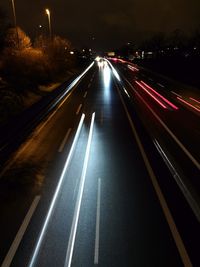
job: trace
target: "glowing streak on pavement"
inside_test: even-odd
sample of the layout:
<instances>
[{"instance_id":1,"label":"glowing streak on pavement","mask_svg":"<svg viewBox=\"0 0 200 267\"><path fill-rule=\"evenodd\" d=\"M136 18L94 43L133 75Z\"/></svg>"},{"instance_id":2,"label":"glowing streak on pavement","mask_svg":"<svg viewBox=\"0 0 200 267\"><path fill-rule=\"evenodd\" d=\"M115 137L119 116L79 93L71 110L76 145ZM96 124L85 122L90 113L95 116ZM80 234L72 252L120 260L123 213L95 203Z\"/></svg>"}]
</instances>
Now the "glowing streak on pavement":
<instances>
[{"instance_id":1,"label":"glowing streak on pavement","mask_svg":"<svg viewBox=\"0 0 200 267\"><path fill-rule=\"evenodd\" d=\"M62 184L65 175L71 159L73 154L74 149L78 139L82 126L85 118L85 114L82 114L81 120L80 120L76 134L72 145L68 156L63 169L59 182L57 186L48 212L43 226L38 239L34 252L29 264L29 267L33 267L37 258L44 236L45 235L48 224L51 217L51 215L55 206L56 201L60 191Z\"/></svg>"},{"instance_id":2,"label":"glowing streak on pavement","mask_svg":"<svg viewBox=\"0 0 200 267\"><path fill-rule=\"evenodd\" d=\"M189 106L199 112L200 112L200 109L194 106L188 102L178 97L176 98L185 104Z\"/></svg>"},{"instance_id":3,"label":"glowing streak on pavement","mask_svg":"<svg viewBox=\"0 0 200 267\"><path fill-rule=\"evenodd\" d=\"M151 87L147 84L145 82L141 81L141 83L153 92L158 96L169 105L173 108L173 109L178 110L178 107L173 104L164 97L161 95Z\"/></svg>"},{"instance_id":4,"label":"glowing streak on pavement","mask_svg":"<svg viewBox=\"0 0 200 267\"><path fill-rule=\"evenodd\" d=\"M71 228L69 240L68 245L66 258L65 262L64 267L70 267L71 265L74 247L77 229L80 211L83 194L84 187L85 183L86 175L88 164L90 151L92 139L94 122L95 118L95 113L93 113L92 116L90 127L89 135L87 145L86 150L83 167L81 176L80 181L78 193L75 207L73 219Z\"/></svg>"},{"instance_id":5,"label":"glowing streak on pavement","mask_svg":"<svg viewBox=\"0 0 200 267\"><path fill-rule=\"evenodd\" d=\"M191 97L190 96L191 101L192 99L193 101L198 103L199 105L200 103L200 101L197 100Z\"/></svg>"},{"instance_id":6,"label":"glowing streak on pavement","mask_svg":"<svg viewBox=\"0 0 200 267\"><path fill-rule=\"evenodd\" d=\"M137 81L135 82L145 91L154 99L157 103L165 109L167 109L167 107L162 103L152 94L139 82Z\"/></svg>"}]
</instances>

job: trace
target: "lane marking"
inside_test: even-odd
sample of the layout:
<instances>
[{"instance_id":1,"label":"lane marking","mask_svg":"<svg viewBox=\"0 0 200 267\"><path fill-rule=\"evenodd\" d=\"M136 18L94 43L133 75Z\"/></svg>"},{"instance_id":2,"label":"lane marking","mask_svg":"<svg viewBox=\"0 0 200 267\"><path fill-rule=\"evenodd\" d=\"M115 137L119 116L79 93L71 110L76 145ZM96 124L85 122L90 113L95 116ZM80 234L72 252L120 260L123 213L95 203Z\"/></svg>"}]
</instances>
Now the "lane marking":
<instances>
[{"instance_id":1,"label":"lane marking","mask_svg":"<svg viewBox=\"0 0 200 267\"><path fill-rule=\"evenodd\" d=\"M94 259L94 263L95 265L98 264L99 260L99 244L100 228L100 215L101 199L101 180L99 177L98 182L98 186L97 197L97 201L96 218L96 223L95 240L95 244Z\"/></svg>"},{"instance_id":2,"label":"lane marking","mask_svg":"<svg viewBox=\"0 0 200 267\"><path fill-rule=\"evenodd\" d=\"M157 140L155 138L154 143L157 149L164 161L167 166L172 174L175 180L185 197L187 201L195 215L198 221L200 222L200 211L199 207L197 203L193 197L190 192L187 188L184 182L181 178L177 172L175 168L166 154Z\"/></svg>"},{"instance_id":3,"label":"lane marking","mask_svg":"<svg viewBox=\"0 0 200 267\"><path fill-rule=\"evenodd\" d=\"M154 80L152 78L148 78L149 80L153 82Z\"/></svg>"},{"instance_id":4,"label":"lane marking","mask_svg":"<svg viewBox=\"0 0 200 267\"><path fill-rule=\"evenodd\" d=\"M191 267L192 267L192 264L181 237L175 223L166 201L159 185L156 177L151 166L142 144L132 120L127 108L121 95L118 87L117 85L117 90L120 98L121 100L126 114L130 125L134 136L137 143L143 159L148 172L153 186L156 193L162 209L167 222L172 234L175 243L184 266Z\"/></svg>"},{"instance_id":5,"label":"lane marking","mask_svg":"<svg viewBox=\"0 0 200 267\"><path fill-rule=\"evenodd\" d=\"M51 203L47 214L42 228L35 248L29 264L28 266L30 267L34 267L39 251L41 247L42 242L44 238L48 224L55 206L58 195L59 195L60 189L64 180L65 175L70 162L76 145L78 139L82 128L85 117L85 114L82 114L73 142L69 153L67 158L61 175L57 186Z\"/></svg>"},{"instance_id":6,"label":"lane marking","mask_svg":"<svg viewBox=\"0 0 200 267\"><path fill-rule=\"evenodd\" d=\"M93 76L90 80L91 84L93 80Z\"/></svg>"},{"instance_id":7,"label":"lane marking","mask_svg":"<svg viewBox=\"0 0 200 267\"><path fill-rule=\"evenodd\" d=\"M186 148L182 143L174 134L168 127L161 119L153 110L148 104L140 95L134 88L128 80L126 79L127 82L134 91L138 96L145 104L149 109L151 112L156 118L169 134L179 146L182 150L188 157L199 170L200 170L200 164L192 155Z\"/></svg>"},{"instance_id":8,"label":"lane marking","mask_svg":"<svg viewBox=\"0 0 200 267\"><path fill-rule=\"evenodd\" d=\"M158 83L156 84L163 88L165 88L165 86L160 83Z\"/></svg>"},{"instance_id":9,"label":"lane marking","mask_svg":"<svg viewBox=\"0 0 200 267\"><path fill-rule=\"evenodd\" d=\"M78 115L82 107L82 104L80 104L76 112L76 115Z\"/></svg>"},{"instance_id":10,"label":"lane marking","mask_svg":"<svg viewBox=\"0 0 200 267\"><path fill-rule=\"evenodd\" d=\"M91 87L91 83L89 83L88 86L89 89Z\"/></svg>"},{"instance_id":11,"label":"lane marking","mask_svg":"<svg viewBox=\"0 0 200 267\"><path fill-rule=\"evenodd\" d=\"M173 91L170 92L177 96L181 98L182 98L182 96Z\"/></svg>"},{"instance_id":12,"label":"lane marking","mask_svg":"<svg viewBox=\"0 0 200 267\"><path fill-rule=\"evenodd\" d=\"M37 207L40 200L41 196L36 196L33 201L25 217L23 222L20 227L14 240L3 262L1 266L2 267L9 267L11 264L17 250L25 233L27 228L34 213Z\"/></svg>"},{"instance_id":13,"label":"lane marking","mask_svg":"<svg viewBox=\"0 0 200 267\"><path fill-rule=\"evenodd\" d=\"M73 129L69 128L61 144L60 145L58 152L61 153L62 152L67 141L72 130Z\"/></svg>"},{"instance_id":14,"label":"lane marking","mask_svg":"<svg viewBox=\"0 0 200 267\"><path fill-rule=\"evenodd\" d=\"M87 90L84 95L84 97L85 99L88 93Z\"/></svg>"},{"instance_id":15,"label":"lane marking","mask_svg":"<svg viewBox=\"0 0 200 267\"><path fill-rule=\"evenodd\" d=\"M75 207L72 224L68 244L66 257L64 267L70 267L71 265L74 247L77 230L78 223L79 219L81 205L83 193L83 191L85 183L86 175L89 159L91 145L92 139L94 122L95 118L95 113L93 113L92 116L89 133L88 141L87 145L86 150L83 167L79 185L79 188L77 197Z\"/></svg>"},{"instance_id":16,"label":"lane marking","mask_svg":"<svg viewBox=\"0 0 200 267\"><path fill-rule=\"evenodd\" d=\"M0 173L0 179L5 173L14 163L26 149L29 146L32 139L36 137L46 125L53 117L56 113L61 107L67 99L68 99L75 89L74 87L76 86L81 79L89 70L94 64L94 62L92 62L85 71L76 78L69 86L67 91L56 101L55 105L63 98L65 97L66 98L64 99L53 113L49 116L47 120L41 124L38 125L35 130L31 135L30 133L30 137L24 145L23 143L20 150L20 146L19 149L11 160ZM70 91L71 89L71 91L66 97L64 96Z\"/></svg>"}]
</instances>

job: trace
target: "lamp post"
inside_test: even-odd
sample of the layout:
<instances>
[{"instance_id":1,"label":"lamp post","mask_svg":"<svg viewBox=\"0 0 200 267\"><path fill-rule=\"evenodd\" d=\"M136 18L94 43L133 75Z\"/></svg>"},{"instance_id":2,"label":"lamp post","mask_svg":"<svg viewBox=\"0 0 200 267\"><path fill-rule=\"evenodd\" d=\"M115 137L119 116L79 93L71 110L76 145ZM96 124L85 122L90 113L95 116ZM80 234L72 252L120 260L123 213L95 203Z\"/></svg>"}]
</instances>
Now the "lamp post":
<instances>
[{"instance_id":1,"label":"lamp post","mask_svg":"<svg viewBox=\"0 0 200 267\"><path fill-rule=\"evenodd\" d=\"M45 10L48 17L49 28L49 32L50 40L52 39L52 32L51 19L51 14L49 9L47 9Z\"/></svg>"},{"instance_id":2,"label":"lamp post","mask_svg":"<svg viewBox=\"0 0 200 267\"><path fill-rule=\"evenodd\" d=\"M16 12L15 8L15 4L14 0L12 0L12 7L14 22L14 26L16 30L16 37L18 50L20 48L19 33L18 32L17 25Z\"/></svg>"}]
</instances>

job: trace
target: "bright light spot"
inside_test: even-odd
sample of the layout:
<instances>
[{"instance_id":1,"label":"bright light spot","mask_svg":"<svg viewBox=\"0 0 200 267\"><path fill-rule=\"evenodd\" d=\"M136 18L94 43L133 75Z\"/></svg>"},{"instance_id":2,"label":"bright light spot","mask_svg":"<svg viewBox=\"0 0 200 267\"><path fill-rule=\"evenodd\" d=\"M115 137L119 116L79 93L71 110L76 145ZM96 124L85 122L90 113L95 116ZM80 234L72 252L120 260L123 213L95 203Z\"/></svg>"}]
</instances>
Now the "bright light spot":
<instances>
[{"instance_id":1,"label":"bright light spot","mask_svg":"<svg viewBox=\"0 0 200 267\"><path fill-rule=\"evenodd\" d=\"M102 61L98 61L98 65L101 69L104 65L104 62Z\"/></svg>"},{"instance_id":2,"label":"bright light spot","mask_svg":"<svg viewBox=\"0 0 200 267\"><path fill-rule=\"evenodd\" d=\"M70 51L70 54L73 55L74 53L74 51Z\"/></svg>"},{"instance_id":3,"label":"bright light spot","mask_svg":"<svg viewBox=\"0 0 200 267\"><path fill-rule=\"evenodd\" d=\"M110 85L111 73L111 71L109 67L108 68L107 62L105 62L103 72L104 85L107 89Z\"/></svg>"},{"instance_id":4,"label":"bright light spot","mask_svg":"<svg viewBox=\"0 0 200 267\"><path fill-rule=\"evenodd\" d=\"M49 9L47 9L45 10L47 15L48 15L49 17L50 13Z\"/></svg>"},{"instance_id":5,"label":"bright light spot","mask_svg":"<svg viewBox=\"0 0 200 267\"><path fill-rule=\"evenodd\" d=\"M94 59L98 62L100 61L100 57L98 56Z\"/></svg>"}]
</instances>

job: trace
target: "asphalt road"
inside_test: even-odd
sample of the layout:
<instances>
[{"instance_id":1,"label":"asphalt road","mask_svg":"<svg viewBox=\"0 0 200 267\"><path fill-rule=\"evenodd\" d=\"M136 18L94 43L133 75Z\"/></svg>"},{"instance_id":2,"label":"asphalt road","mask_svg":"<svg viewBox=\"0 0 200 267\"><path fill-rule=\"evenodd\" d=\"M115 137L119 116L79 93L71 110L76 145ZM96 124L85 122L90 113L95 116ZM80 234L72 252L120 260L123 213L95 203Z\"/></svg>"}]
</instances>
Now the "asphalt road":
<instances>
[{"instance_id":1,"label":"asphalt road","mask_svg":"<svg viewBox=\"0 0 200 267\"><path fill-rule=\"evenodd\" d=\"M198 251L196 244L199 239L199 224L184 195L172 177L173 176L154 146L141 121L136 111L140 110L142 115L145 111L134 105L126 93L131 91L131 85L124 81L124 86L119 83L112 68L106 64L99 67L95 63L73 90L46 120L41 123L26 142L11 160L7 169L2 175L8 179L10 183L5 183L1 196L2 200L0 210L2 217L0 232L2 243L0 254L4 266L53 266L133 266L199 266ZM158 134L167 136L162 129L158 132L153 128L154 124L150 123L151 128ZM22 226L16 242L12 243L20 225ZM30 206L29 214L26 220L28 227L22 222ZM14 178L10 173L14 173L15 178L21 176L21 182L13 182ZM151 120L150 115L146 112L146 119ZM169 148L174 146L168 141ZM16 168L24 171L18 171L16 176ZM24 230L24 237L20 237ZM123 86L127 89L125 94ZM127 73L126 79L130 79Z\"/></svg>"}]
</instances>

